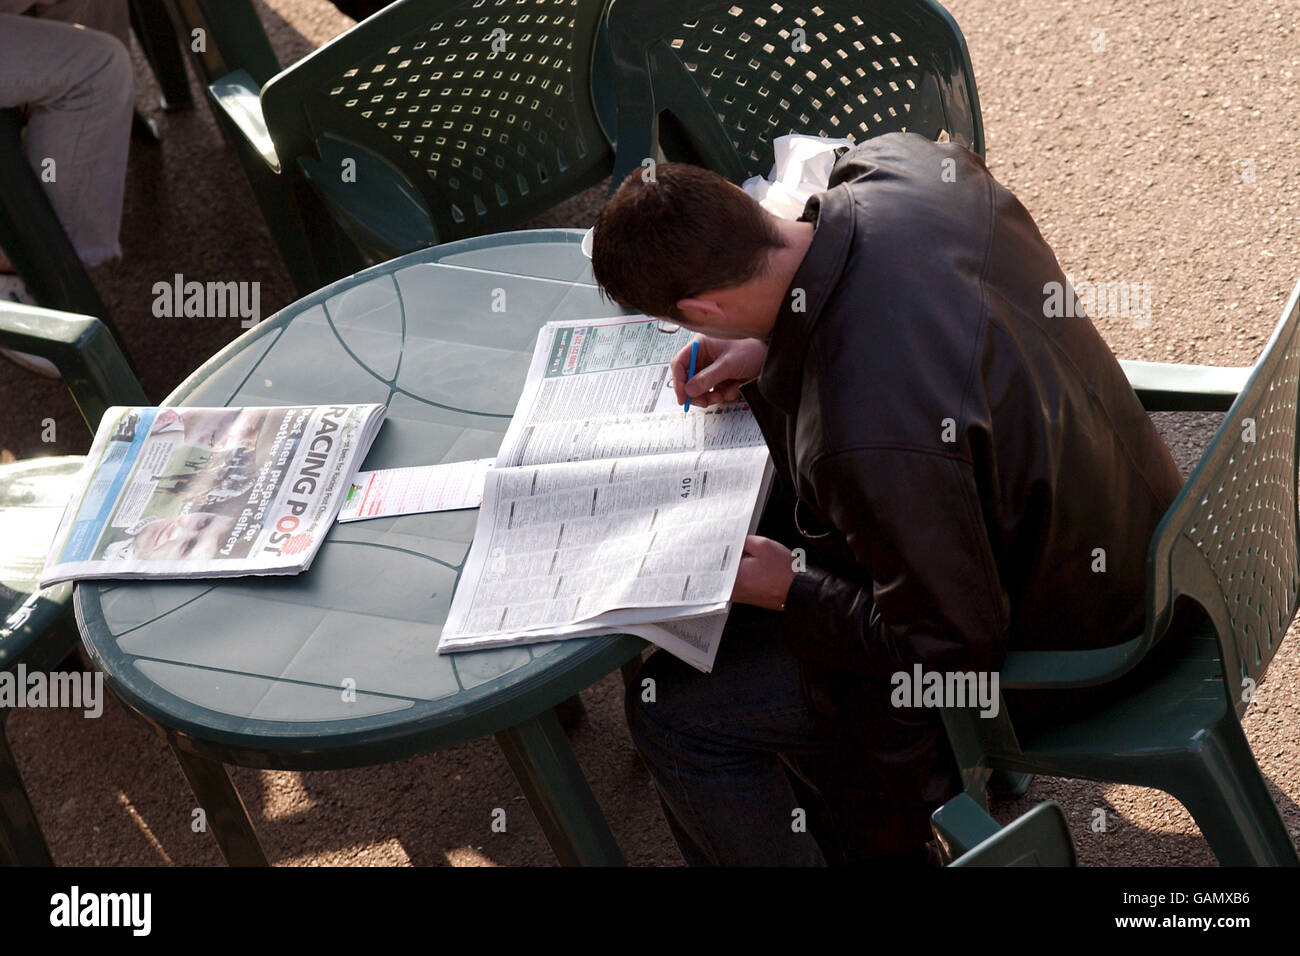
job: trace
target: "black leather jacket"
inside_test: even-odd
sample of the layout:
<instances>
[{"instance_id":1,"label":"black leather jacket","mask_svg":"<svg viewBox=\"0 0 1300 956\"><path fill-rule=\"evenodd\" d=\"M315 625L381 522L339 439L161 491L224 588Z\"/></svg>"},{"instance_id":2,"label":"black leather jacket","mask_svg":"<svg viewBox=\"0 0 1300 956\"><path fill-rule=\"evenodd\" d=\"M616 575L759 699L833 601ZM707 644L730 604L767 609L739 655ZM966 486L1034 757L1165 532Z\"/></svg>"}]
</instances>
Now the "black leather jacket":
<instances>
[{"instance_id":1,"label":"black leather jacket","mask_svg":"<svg viewBox=\"0 0 1300 956\"><path fill-rule=\"evenodd\" d=\"M878 677L919 664L930 670L998 669L1009 649L1090 648L1119 643L1143 627L1144 564L1150 535L1182 484L1177 468L1111 352L1087 317L1046 317L1046 285L1067 282L1055 257L1022 204L988 173L981 158L960 146L900 133L870 139L839 159L826 191L810 200L802 218L815 223L817 231L773 330L762 374L743 391L759 419L789 501L797 497L800 526L809 564L790 589L785 610L787 643L803 662L810 696L824 699L834 671Z\"/></svg>"}]
</instances>

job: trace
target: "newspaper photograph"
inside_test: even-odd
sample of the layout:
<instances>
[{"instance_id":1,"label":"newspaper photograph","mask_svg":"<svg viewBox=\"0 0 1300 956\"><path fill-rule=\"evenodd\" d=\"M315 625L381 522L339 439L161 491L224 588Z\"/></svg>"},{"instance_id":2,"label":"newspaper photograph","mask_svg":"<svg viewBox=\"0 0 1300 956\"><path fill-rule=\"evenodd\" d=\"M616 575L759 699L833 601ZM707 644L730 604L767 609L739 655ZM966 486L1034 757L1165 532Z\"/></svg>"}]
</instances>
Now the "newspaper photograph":
<instances>
[{"instance_id":1,"label":"newspaper photograph","mask_svg":"<svg viewBox=\"0 0 1300 956\"><path fill-rule=\"evenodd\" d=\"M768 453L755 419L743 402L684 411L675 401L669 361L692 337L685 329L668 336L643 316L548 324L539 335L528 378L493 469L487 473L476 531L439 643L440 652L497 647L599 633L637 633L703 670L711 670L746 536L756 523L769 472Z\"/></svg>"},{"instance_id":2,"label":"newspaper photograph","mask_svg":"<svg viewBox=\"0 0 1300 956\"><path fill-rule=\"evenodd\" d=\"M177 407L173 408L114 407L106 411L48 554L40 583L42 587L64 580L99 578L180 578L296 573L308 567L333 522L356 471L384 420L384 405L347 405L238 408Z\"/></svg>"}]
</instances>

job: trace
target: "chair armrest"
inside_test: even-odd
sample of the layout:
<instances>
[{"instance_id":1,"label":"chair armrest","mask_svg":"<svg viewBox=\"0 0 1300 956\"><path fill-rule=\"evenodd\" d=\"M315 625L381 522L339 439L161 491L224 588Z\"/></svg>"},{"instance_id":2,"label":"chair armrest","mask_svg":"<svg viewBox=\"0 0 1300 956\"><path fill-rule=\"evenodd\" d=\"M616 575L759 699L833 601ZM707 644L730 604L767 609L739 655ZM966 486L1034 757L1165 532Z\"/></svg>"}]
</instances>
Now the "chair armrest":
<instances>
[{"instance_id":1,"label":"chair armrest","mask_svg":"<svg viewBox=\"0 0 1300 956\"><path fill-rule=\"evenodd\" d=\"M1121 644L1098 649L1063 651L1015 651L1008 654L999 673L999 689L1037 689L1085 687L1103 683L1123 675L1140 661L1150 646L1145 634Z\"/></svg>"},{"instance_id":2,"label":"chair armrest","mask_svg":"<svg viewBox=\"0 0 1300 956\"><path fill-rule=\"evenodd\" d=\"M1077 854L1065 815L1058 804L1046 800L959 856L950 865L954 867L1007 867L1016 866L1071 867L1078 865Z\"/></svg>"},{"instance_id":3,"label":"chair armrest","mask_svg":"<svg viewBox=\"0 0 1300 956\"><path fill-rule=\"evenodd\" d=\"M951 862L999 832L1001 826L969 795L962 793L950 799L932 813L931 826L936 840L945 858Z\"/></svg>"},{"instance_id":4,"label":"chair armrest","mask_svg":"<svg viewBox=\"0 0 1300 956\"><path fill-rule=\"evenodd\" d=\"M1176 364L1130 360L1120 360L1120 365L1145 408L1149 411L1225 411L1232 405L1253 371L1253 366L1233 367Z\"/></svg>"},{"instance_id":5,"label":"chair armrest","mask_svg":"<svg viewBox=\"0 0 1300 956\"><path fill-rule=\"evenodd\" d=\"M248 146L276 173L281 172L281 164L263 115L260 100L260 88L245 70L239 69L210 84L208 90L215 108L243 138Z\"/></svg>"},{"instance_id":6,"label":"chair armrest","mask_svg":"<svg viewBox=\"0 0 1300 956\"><path fill-rule=\"evenodd\" d=\"M93 317L22 304L0 302L0 347L10 348L47 358L58 368L70 390L84 419L93 432L106 409L114 405L150 405L146 395L132 372L123 352L105 324Z\"/></svg>"}]
</instances>

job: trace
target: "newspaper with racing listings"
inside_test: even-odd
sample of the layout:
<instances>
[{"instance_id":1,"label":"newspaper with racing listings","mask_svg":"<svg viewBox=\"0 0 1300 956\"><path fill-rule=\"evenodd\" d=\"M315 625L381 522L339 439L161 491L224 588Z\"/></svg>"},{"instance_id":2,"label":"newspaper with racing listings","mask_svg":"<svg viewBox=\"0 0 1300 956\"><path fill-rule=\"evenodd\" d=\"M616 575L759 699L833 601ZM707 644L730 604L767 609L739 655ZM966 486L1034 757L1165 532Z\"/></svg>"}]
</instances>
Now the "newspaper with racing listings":
<instances>
[{"instance_id":1,"label":"newspaper with racing listings","mask_svg":"<svg viewBox=\"0 0 1300 956\"><path fill-rule=\"evenodd\" d=\"M67 505L45 563L40 586L73 579L215 577L298 573L310 566L350 487L350 481L383 423L386 407L375 405L260 407L113 407L103 416L73 496Z\"/></svg>"},{"instance_id":2,"label":"newspaper with racing listings","mask_svg":"<svg viewBox=\"0 0 1300 956\"><path fill-rule=\"evenodd\" d=\"M669 362L692 337L684 330L665 335L645 316L548 323L541 331L524 388L492 469L485 470L482 501L472 544L457 585L438 647L440 652L475 650L605 633L632 633L647 639L705 672L713 666L746 536L755 525L771 474L766 446L753 414L743 402L693 409L687 414L677 405Z\"/></svg>"}]
</instances>

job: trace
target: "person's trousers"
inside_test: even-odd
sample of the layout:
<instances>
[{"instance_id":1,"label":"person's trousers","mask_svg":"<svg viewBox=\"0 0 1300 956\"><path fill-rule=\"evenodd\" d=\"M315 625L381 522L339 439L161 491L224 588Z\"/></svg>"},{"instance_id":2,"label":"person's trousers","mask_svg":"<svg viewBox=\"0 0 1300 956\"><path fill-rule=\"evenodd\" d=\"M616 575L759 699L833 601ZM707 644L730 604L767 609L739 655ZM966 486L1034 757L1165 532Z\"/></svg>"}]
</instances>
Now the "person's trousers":
<instances>
[{"instance_id":1,"label":"person's trousers","mask_svg":"<svg viewBox=\"0 0 1300 956\"><path fill-rule=\"evenodd\" d=\"M90 267L120 256L119 234L133 109L134 73L126 45L130 38L126 0L59 0L53 3L0 0L0 33L0 108L32 107L23 147L79 257ZM17 15L15 11L24 7L33 15Z\"/></svg>"},{"instance_id":2,"label":"person's trousers","mask_svg":"<svg viewBox=\"0 0 1300 956\"><path fill-rule=\"evenodd\" d=\"M952 760L940 727L900 725L885 700L881 702L882 741L878 748L816 718L805 696L798 662L782 643L775 614L734 605L712 673L704 674L661 650L650 655L626 690L626 713L631 736L653 779L667 819L685 861L691 865L812 866L843 864L928 865L929 814L955 787L956 776L942 781L947 790L925 794L914 783L915 756L926 749L945 748L944 754L921 754L929 764L947 769Z\"/></svg>"}]
</instances>

